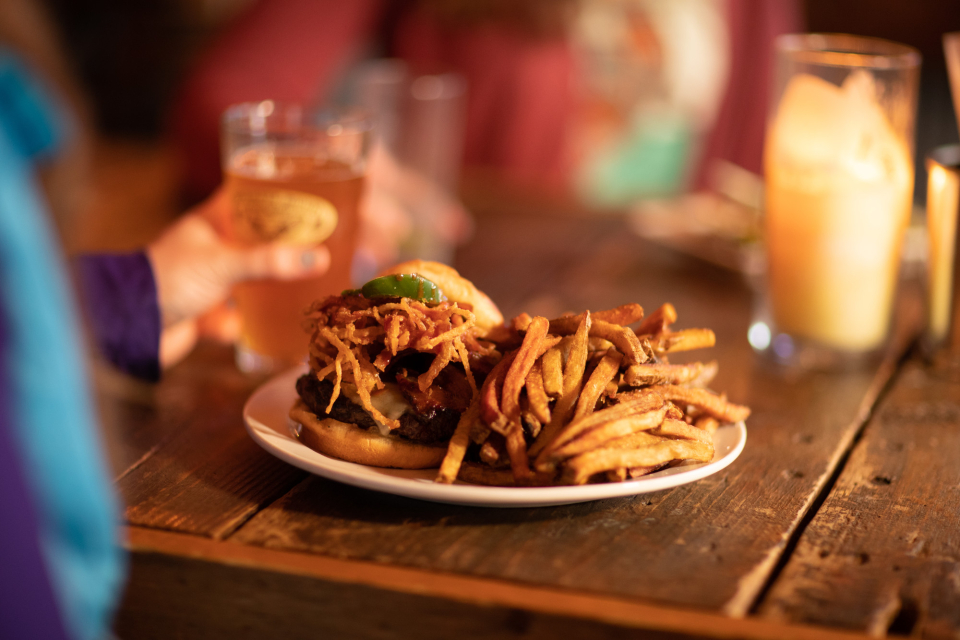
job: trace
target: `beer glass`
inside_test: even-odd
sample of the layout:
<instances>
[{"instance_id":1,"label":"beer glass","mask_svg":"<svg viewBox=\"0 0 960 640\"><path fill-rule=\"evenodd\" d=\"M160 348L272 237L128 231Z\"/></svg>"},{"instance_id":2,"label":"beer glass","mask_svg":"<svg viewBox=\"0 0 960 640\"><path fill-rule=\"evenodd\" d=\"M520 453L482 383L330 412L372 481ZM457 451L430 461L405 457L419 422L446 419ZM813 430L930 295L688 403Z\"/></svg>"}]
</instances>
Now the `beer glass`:
<instances>
[{"instance_id":1,"label":"beer glass","mask_svg":"<svg viewBox=\"0 0 960 640\"><path fill-rule=\"evenodd\" d=\"M359 230L359 206L364 191L366 162L370 146L371 124L365 113L356 110L316 111L299 105L265 101L232 106L223 115L221 143L223 173L232 213L224 231L229 240L242 246L273 241L308 247L324 243L331 253L331 269L323 276L293 281L259 280L238 284L233 294L242 319L242 334L237 347L237 366L246 372L276 370L305 360L308 338L301 326L305 311L314 300L351 287L351 268Z\"/></svg>"}]
</instances>

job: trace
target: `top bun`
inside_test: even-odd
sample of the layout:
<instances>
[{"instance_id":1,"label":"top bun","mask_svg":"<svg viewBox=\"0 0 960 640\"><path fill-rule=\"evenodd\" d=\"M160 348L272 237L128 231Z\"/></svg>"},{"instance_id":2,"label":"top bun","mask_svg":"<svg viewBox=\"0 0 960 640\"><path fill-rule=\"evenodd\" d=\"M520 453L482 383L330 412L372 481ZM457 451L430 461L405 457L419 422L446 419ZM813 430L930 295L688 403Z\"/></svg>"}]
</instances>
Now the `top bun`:
<instances>
[{"instance_id":1,"label":"top bun","mask_svg":"<svg viewBox=\"0 0 960 640\"><path fill-rule=\"evenodd\" d=\"M421 260L417 259L400 263L381 272L379 276L401 274L417 274L437 284L446 297L452 301L463 302L470 304L476 317L476 325L482 329L486 330L503 324L504 320L500 311L493 301L470 281L464 278L453 268L438 262Z\"/></svg>"}]
</instances>

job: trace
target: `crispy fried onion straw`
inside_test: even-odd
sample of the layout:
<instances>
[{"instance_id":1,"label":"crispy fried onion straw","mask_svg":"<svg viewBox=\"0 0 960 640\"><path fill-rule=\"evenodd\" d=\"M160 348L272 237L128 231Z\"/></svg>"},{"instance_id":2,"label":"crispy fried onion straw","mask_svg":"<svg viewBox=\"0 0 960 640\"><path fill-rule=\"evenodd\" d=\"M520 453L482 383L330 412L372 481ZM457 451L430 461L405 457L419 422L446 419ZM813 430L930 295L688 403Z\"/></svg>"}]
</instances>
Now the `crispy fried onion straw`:
<instances>
[{"instance_id":1,"label":"crispy fried onion straw","mask_svg":"<svg viewBox=\"0 0 960 640\"><path fill-rule=\"evenodd\" d=\"M418 377L418 387L425 392L445 367L452 362L458 362L463 366L475 400L478 395L477 384L470 366L469 355L474 352L483 355L491 354L494 346L477 340L480 334L473 311L454 302L444 302L431 307L410 298L392 299L382 304L359 296L332 296L315 303L308 311L305 327L310 333L310 365L318 380L330 379L334 386L327 412L331 410L345 383L353 384L363 407L377 421L394 430L400 426L399 420L390 420L374 407L371 400L371 393L385 385L380 377L395 357L406 349L436 354L430 368Z\"/></svg>"}]
</instances>

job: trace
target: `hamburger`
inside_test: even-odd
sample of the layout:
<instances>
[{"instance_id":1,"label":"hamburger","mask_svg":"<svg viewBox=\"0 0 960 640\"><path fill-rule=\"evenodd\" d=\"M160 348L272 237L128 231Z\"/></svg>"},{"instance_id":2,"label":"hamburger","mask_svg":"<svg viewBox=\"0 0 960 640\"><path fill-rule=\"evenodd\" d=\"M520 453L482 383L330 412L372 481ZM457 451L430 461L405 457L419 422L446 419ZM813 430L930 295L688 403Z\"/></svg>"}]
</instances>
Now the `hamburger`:
<instances>
[{"instance_id":1,"label":"hamburger","mask_svg":"<svg viewBox=\"0 0 960 640\"><path fill-rule=\"evenodd\" d=\"M365 465L410 469L438 467L461 416L477 395L479 386L498 358L493 343L485 339L491 331L503 326L503 317L492 300L447 265L417 260L396 265L358 290L350 290L315 302L308 312L305 327L310 334L309 371L296 381L297 399L289 415L299 426L299 438L308 446L324 454Z\"/></svg>"}]
</instances>

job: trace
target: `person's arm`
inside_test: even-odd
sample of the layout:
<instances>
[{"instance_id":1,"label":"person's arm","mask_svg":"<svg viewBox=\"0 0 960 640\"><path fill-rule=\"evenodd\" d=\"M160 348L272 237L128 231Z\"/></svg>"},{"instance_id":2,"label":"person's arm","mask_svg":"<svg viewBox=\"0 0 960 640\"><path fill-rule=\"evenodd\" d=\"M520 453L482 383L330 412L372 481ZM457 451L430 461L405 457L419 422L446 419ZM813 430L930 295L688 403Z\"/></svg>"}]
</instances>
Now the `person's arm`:
<instances>
[{"instance_id":1,"label":"person's arm","mask_svg":"<svg viewBox=\"0 0 960 640\"><path fill-rule=\"evenodd\" d=\"M294 279L320 275L329 268L329 251L323 246L300 247L273 243L247 247L234 246L224 241L216 231L217 220L229 215L227 200L220 191L175 223L142 252L123 254L88 254L74 259L74 269L80 294L94 340L104 358L123 372L151 381L158 381L162 369L185 356L203 331L198 326L199 318L224 302L236 282L261 278ZM219 332L217 337L230 339Z\"/></svg>"},{"instance_id":2,"label":"person's arm","mask_svg":"<svg viewBox=\"0 0 960 640\"><path fill-rule=\"evenodd\" d=\"M11 423L10 384L6 371L0 366L0 513L8 515L0 520L0 591L0 638L41 638L53 640L67 639L60 609L50 582L40 541L41 537L38 513L17 448ZM0 321L0 362L6 362L6 330Z\"/></svg>"},{"instance_id":3,"label":"person's arm","mask_svg":"<svg viewBox=\"0 0 960 640\"><path fill-rule=\"evenodd\" d=\"M122 371L143 379L157 381L160 375L160 341L162 325L156 283L151 265L144 252L124 254L95 254L80 256L74 260L75 269L90 329L101 352L108 361Z\"/></svg>"}]
</instances>

